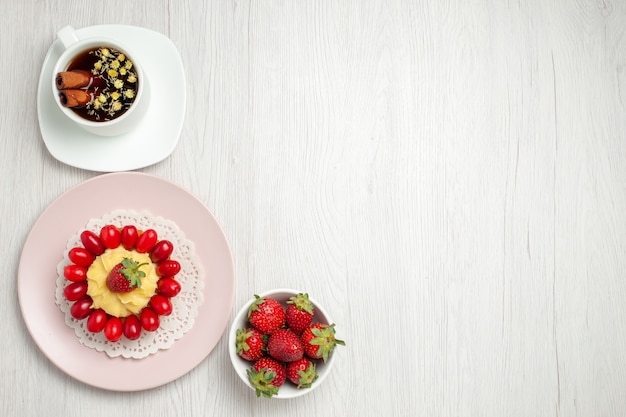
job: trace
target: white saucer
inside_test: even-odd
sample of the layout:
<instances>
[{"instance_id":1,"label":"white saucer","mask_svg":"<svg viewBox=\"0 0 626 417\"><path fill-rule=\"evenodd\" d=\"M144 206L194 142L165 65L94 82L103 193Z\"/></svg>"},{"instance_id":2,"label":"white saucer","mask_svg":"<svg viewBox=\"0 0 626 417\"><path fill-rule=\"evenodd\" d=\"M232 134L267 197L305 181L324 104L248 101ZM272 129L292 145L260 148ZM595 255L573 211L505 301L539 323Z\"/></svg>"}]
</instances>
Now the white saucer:
<instances>
[{"instance_id":1,"label":"white saucer","mask_svg":"<svg viewBox=\"0 0 626 417\"><path fill-rule=\"evenodd\" d=\"M76 30L77 36L81 39L93 36L106 36L131 45L136 44L136 59L141 61L152 88L150 107L143 123L134 131L116 137L105 137L94 135L71 123L55 104L56 95L52 90L50 81L54 64L63 51L59 40L55 40L48 51L42 67L37 94L38 117L43 140L52 156L63 163L82 169L101 172L125 171L138 169L160 162L171 154L178 143L184 119L186 103L186 85L183 65L177 49L170 39L160 33L143 28L123 25L97 25Z\"/></svg>"}]
</instances>

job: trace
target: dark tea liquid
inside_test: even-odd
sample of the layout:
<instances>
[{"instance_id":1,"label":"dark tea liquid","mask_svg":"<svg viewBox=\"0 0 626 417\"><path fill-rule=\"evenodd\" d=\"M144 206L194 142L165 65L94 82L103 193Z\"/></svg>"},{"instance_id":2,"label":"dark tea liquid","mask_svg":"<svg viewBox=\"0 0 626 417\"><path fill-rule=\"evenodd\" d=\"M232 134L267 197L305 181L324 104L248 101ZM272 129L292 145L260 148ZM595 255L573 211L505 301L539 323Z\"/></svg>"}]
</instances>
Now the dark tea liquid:
<instances>
[{"instance_id":1,"label":"dark tea liquid","mask_svg":"<svg viewBox=\"0 0 626 417\"><path fill-rule=\"evenodd\" d=\"M92 102L85 106L70 108L73 112L85 119L96 122L102 122L112 120L122 115L129 109L133 102L140 82L136 78L136 73L129 59L119 51L109 47L100 47L84 51L75 57L68 66L67 71L78 70L83 70L91 72L105 81L104 86L91 89L99 103ZM103 50L107 50L109 54L103 54Z\"/></svg>"}]
</instances>

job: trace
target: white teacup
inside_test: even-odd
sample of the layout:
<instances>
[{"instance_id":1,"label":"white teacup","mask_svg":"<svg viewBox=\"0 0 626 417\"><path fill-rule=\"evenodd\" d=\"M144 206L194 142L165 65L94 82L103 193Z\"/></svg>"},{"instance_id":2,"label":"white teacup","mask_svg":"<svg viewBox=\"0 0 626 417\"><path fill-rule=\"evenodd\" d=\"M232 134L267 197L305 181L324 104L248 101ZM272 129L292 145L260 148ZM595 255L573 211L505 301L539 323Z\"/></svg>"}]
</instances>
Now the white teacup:
<instances>
[{"instance_id":1,"label":"white teacup","mask_svg":"<svg viewBox=\"0 0 626 417\"><path fill-rule=\"evenodd\" d=\"M65 49L54 66L51 83L52 93L59 108L72 122L91 133L102 136L116 136L129 132L139 125L146 113L150 103L150 94L148 80L140 62L135 60L135 56L129 48L118 41L102 37L95 37L83 39L79 39L74 29L70 26L66 26L57 32L57 37ZM134 100L124 113L107 121L93 121L78 114L69 107L61 103L60 92L57 83L57 74L65 72L73 61L84 52L96 48L105 48L118 51L125 55L126 63L129 59L132 63L132 71L136 74L137 82L137 89L133 90ZM70 90L63 90L64 93Z\"/></svg>"}]
</instances>

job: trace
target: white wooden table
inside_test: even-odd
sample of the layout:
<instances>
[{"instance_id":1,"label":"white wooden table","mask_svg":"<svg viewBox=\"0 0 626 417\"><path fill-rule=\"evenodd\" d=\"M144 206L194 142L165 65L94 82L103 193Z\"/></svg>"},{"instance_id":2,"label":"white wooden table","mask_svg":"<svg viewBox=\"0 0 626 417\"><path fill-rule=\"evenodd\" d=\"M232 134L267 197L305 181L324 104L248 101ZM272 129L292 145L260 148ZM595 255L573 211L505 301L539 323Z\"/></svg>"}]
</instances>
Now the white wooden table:
<instances>
[{"instance_id":1,"label":"white wooden table","mask_svg":"<svg viewBox=\"0 0 626 417\"><path fill-rule=\"evenodd\" d=\"M0 4L3 25L0 39L2 94L0 110L0 251L3 255L0 298L3 313L0 342L0 416L246 416L622 416L626 414L626 220L626 3L614 0L500 2L432 1L185 1L107 2L3 0ZM332 314L347 346L339 351L335 369L321 388L302 398L285 401L258 399L236 376L229 361L225 336L199 366L168 385L142 392L112 392L90 387L62 373L35 345L22 320L17 295L17 269L25 238L42 211L67 189L101 173L72 168L53 159L42 141L36 110L37 83L42 62L57 30L68 23L77 28L104 23L117 23L145 27L167 35L180 51L187 81L187 113L180 141L170 158L139 171L168 179L192 191L218 218L231 246L238 280L233 313L255 293L276 287L296 287L315 295Z\"/></svg>"}]
</instances>

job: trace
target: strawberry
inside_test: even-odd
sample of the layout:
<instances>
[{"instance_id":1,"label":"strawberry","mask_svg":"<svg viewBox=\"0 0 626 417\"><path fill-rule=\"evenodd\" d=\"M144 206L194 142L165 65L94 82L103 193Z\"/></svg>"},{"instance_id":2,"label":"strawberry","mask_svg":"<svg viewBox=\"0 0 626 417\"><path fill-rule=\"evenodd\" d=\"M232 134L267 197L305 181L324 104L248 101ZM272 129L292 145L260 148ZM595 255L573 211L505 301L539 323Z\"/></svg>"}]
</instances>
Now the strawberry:
<instances>
[{"instance_id":1,"label":"strawberry","mask_svg":"<svg viewBox=\"0 0 626 417\"><path fill-rule=\"evenodd\" d=\"M286 379L286 371L284 366L272 358L264 357L255 362L251 368L247 372L249 380L253 387L255 388L257 397L263 396L269 398L278 393L279 388L283 385Z\"/></svg>"},{"instance_id":2,"label":"strawberry","mask_svg":"<svg viewBox=\"0 0 626 417\"><path fill-rule=\"evenodd\" d=\"M322 358L325 363L334 350L337 345L345 345L344 341L335 338L335 333L334 324L329 325L320 323L315 323L307 328L301 335L301 340L304 347L305 354L310 357L316 359Z\"/></svg>"},{"instance_id":3,"label":"strawberry","mask_svg":"<svg viewBox=\"0 0 626 417\"><path fill-rule=\"evenodd\" d=\"M285 312L287 325L295 334L301 334L311 323L313 319L314 309L313 302L309 301L308 294L300 293L296 296L291 297L287 302L287 306Z\"/></svg>"},{"instance_id":4,"label":"strawberry","mask_svg":"<svg viewBox=\"0 0 626 417\"><path fill-rule=\"evenodd\" d=\"M251 325L262 333L265 334L271 334L285 324L285 313L280 303L272 298L263 298L255 294L256 299L250 307L248 313L248 319Z\"/></svg>"},{"instance_id":5,"label":"strawberry","mask_svg":"<svg viewBox=\"0 0 626 417\"><path fill-rule=\"evenodd\" d=\"M140 266L147 265L147 263L138 264L135 260L128 258L124 258L121 262L114 266L107 276L106 284L111 292L126 293L141 287L141 280L145 275L144 271L139 270Z\"/></svg>"},{"instance_id":6,"label":"strawberry","mask_svg":"<svg viewBox=\"0 0 626 417\"><path fill-rule=\"evenodd\" d=\"M296 334L290 330L286 329L279 329L270 335L267 345L267 349L270 356L281 362L292 362L303 357L304 351L302 343Z\"/></svg>"},{"instance_id":7,"label":"strawberry","mask_svg":"<svg viewBox=\"0 0 626 417\"><path fill-rule=\"evenodd\" d=\"M242 328L236 331L236 353L242 358L249 361L255 361L265 356L266 345L263 339L263 335L257 330L253 328Z\"/></svg>"},{"instance_id":8,"label":"strawberry","mask_svg":"<svg viewBox=\"0 0 626 417\"><path fill-rule=\"evenodd\" d=\"M297 385L298 388L310 388L312 384L318 377L315 364L309 359L304 357L296 361L287 364L286 371L288 379L292 382Z\"/></svg>"}]
</instances>

